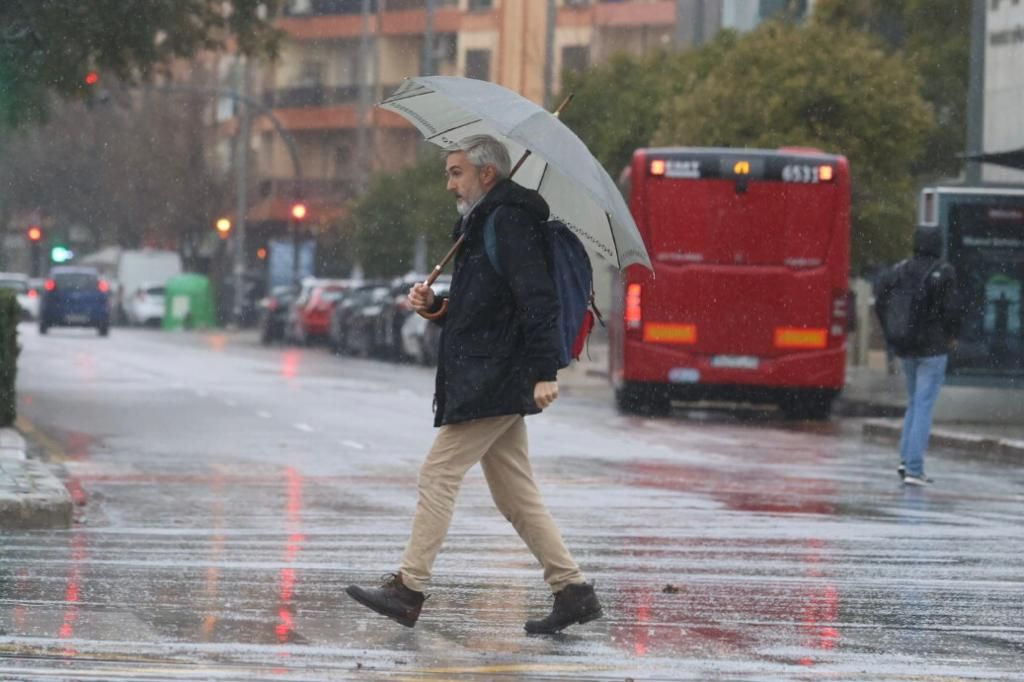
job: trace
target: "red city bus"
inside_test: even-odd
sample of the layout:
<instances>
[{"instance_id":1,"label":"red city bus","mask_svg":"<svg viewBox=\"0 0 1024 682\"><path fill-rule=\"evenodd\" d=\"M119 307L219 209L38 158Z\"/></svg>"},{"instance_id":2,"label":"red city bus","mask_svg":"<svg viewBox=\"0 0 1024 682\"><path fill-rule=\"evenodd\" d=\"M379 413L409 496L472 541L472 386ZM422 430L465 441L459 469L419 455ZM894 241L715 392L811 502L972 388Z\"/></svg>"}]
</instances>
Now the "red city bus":
<instances>
[{"instance_id":1,"label":"red city bus","mask_svg":"<svg viewBox=\"0 0 1024 682\"><path fill-rule=\"evenodd\" d=\"M718 148L656 148L636 150L628 175L630 207L648 250L655 271L631 267L613 294L610 371L619 407L628 412L665 413L671 399L775 403L789 416L826 419L844 382L849 300L850 179L847 158L808 149L753 150Z\"/></svg>"}]
</instances>

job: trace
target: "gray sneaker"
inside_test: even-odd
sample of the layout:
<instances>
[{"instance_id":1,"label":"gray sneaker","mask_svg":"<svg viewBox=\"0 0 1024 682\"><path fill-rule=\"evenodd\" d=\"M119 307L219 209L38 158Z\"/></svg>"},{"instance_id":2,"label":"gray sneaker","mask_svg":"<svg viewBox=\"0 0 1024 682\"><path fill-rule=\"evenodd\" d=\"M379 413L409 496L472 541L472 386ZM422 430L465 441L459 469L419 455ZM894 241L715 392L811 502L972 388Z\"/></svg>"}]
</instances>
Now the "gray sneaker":
<instances>
[{"instance_id":1,"label":"gray sneaker","mask_svg":"<svg viewBox=\"0 0 1024 682\"><path fill-rule=\"evenodd\" d=\"M906 475L906 468L905 464L901 462L897 469L897 473L901 481L905 479Z\"/></svg>"},{"instance_id":2,"label":"gray sneaker","mask_svg":"<svg viewBox=\"0 0 1024 682\"><path fill-rule=\"evenodd\" d=\"M924 475L916 475L906 474L902 481L904 485L915 486L927 486L933 482L931 479Z\"/></svg>"}]
</instances>

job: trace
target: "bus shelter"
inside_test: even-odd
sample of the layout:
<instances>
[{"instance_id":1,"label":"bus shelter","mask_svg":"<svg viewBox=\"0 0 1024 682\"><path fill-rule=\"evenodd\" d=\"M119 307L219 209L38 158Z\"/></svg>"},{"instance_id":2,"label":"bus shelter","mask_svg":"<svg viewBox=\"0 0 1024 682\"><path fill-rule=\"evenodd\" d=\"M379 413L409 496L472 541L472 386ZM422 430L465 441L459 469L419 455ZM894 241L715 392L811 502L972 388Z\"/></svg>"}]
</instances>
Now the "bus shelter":
<instances>
[{"instance_id":1,"label":"bus shelter","mask_svg":"<svg viewBox=\"0 0 1024 682\"><path fill-rule=\"evenodd\" d=\"M1024 287L1024 189L997 187L954 187L927 187L921 194L920 217L922 223L939 226L943 235L946 260L956 269L959 298L963 313L963 325L958 345L950 355L948 369L950 383L979 385L1024 387L1024 307L1021 300Z\"/></svg>"}]
</instances>

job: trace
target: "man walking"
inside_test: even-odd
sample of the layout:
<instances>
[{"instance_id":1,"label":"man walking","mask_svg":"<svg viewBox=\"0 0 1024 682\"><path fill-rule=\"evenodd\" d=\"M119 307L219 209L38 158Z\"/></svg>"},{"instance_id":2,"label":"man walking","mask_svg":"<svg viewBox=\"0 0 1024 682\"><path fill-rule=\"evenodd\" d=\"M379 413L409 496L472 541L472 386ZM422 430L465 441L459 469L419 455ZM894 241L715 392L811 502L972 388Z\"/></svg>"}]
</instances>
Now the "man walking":
<instances>
[{"instance_id":1,"label":"man walking","mask_svg":"<svg viewBox=\"0 0 1024 682\"><path fill-rule=\"evenodd\" d=\"M888 342L900 360L907 387L908 400L900 442L900 464L897 471L905 485L924 486L932 481L925 475L924 458L930 435L933 410L945 377L948 354L955 345L960 330L961 316L957 300L955 271L949 264L942 262L942 235L937 227L919 226L913 235L913 257L900 263L880 278L876 298L876 309Z\"/></svg>"},{"instance_id":2,"label":"man walking","mask_svg":"<svg viewBox=\"0 0 1024 682\"><path fill-rule=\"evenodd\" d=\"M347 593L359 603L408 627L416 625L435 559L448 530L458 490L467 471L479 461L497 508L512 524L544 569L544 577L554 594L554 609L543 619L526 621L527 633L555 633L575 623L585 623L602 616L599 600L565 546L561 534L540 497L529 459L524 415L539 413L558 397L557 371L560 343L558 331L559 304L548 268L542 223L549 217L549 207L538 192L526 189L509 180L511 166L507 148L492 136L478 135L467 138L446 155L447 190L454 194L459 217L452 239L467 235L456 258L449 296L443 300L421 283L411 288L408 299L415 310L434 314L445 306L435 389L435 427L441 427L419 474L418 501L411 534L398 570L379 588L348 587ZM491 265L484 233L493 230L491 254L496 256L498 268Z\"/></svg>"}]
</instances>

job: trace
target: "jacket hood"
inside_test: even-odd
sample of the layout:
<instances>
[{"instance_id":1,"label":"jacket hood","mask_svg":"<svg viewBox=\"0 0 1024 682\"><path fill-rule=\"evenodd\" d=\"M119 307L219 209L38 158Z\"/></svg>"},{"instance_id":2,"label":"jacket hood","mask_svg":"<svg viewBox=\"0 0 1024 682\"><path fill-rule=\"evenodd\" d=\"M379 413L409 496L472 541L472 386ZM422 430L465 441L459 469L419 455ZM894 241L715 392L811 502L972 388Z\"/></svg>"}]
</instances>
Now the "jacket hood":
<instances>
[{"instance_id":1,"label":"jacket hood","mask_svg":"<svg viewBox=\"0 0 1024 682\"><path fill-rule=\"evenodd\" d=\"M938 227L921 225L916 228L913 237L913 252L915 256L927 256L938 258L942 256L942 236Z\"/></svg>"}]
</instances>

